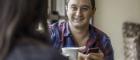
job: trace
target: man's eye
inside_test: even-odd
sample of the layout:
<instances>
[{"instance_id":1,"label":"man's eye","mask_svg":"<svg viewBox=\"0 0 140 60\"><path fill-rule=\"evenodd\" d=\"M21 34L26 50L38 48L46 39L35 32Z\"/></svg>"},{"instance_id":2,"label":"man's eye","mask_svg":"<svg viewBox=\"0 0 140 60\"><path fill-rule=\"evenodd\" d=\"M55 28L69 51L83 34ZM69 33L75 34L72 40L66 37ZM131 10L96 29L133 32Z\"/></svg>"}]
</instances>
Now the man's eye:
<instances>
[{"instance_id":1,"label":"man's eye","mask_svg":"<svg viewBox=\"0 0 140 60\"><path fill-rule=\"evenodd\" d=\"M77 10L77 7L72 7L72 10L75 11Z\"/></svg>"},{"instance_id":2,"label":"man's eye","mask_svg":"<svg viewBox=\"0 0 140 60\"><path fill-rule=\"evenodd\" d=\"M87 11L89 9L87 8L82 8L82 11Z\"/></svg>"}]
</instances>

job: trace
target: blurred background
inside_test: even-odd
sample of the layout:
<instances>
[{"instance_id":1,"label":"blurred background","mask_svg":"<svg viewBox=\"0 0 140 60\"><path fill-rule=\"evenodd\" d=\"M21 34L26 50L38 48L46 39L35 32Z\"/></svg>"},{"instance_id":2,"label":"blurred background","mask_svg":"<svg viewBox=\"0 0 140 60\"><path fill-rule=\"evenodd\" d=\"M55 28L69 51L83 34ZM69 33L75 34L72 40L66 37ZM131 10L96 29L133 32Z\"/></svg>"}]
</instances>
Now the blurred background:
<instances>
[{"instance_id":1,"label":"blurred background","mask_svg":"<svg viewBox=\"0 0 140 60\"><path fill-rule=\"evenodd\" d=\"M115 55L114 54L115 60L125 60L124 49L124 44L123 39L124 41L123 34L123 23L129 21L129 22L140 23L140 0L96 0L96 13L94 19L94 23L92 20L91 23L96 26L103 31L108 34L110 38L114 49ZM65 0L48 0L48 14L50 14L50 12L54 10L59 12L59 16L60 15L62 19L65 18Z\"/></svg>"}]
</instances>

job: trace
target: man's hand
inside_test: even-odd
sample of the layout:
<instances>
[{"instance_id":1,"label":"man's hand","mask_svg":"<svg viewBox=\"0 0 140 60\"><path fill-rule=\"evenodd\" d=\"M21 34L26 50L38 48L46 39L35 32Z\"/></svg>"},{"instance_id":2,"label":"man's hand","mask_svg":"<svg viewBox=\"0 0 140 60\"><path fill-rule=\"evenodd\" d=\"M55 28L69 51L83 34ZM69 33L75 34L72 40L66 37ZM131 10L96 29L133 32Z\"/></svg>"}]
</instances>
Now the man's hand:
<instances>
[{"instance_id":1,"label":"man's hand","mask_svg":"<svg viewBox=\"0 0 140 60\"><path fill-rule=\"evenodd\" d=\"M94 53L84 54L80 52L78 54L78 60L104 60L104 56L103 52L99 51L99 53Z\"/></svg>"}]
</instances>

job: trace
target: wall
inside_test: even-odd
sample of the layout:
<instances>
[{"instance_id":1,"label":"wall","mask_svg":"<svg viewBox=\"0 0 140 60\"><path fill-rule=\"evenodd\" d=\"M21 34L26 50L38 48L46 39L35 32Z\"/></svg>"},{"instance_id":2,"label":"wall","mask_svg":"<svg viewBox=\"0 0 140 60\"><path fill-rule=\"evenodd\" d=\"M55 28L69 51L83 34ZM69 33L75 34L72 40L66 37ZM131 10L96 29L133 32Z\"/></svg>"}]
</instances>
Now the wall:
<instances>
[{"instance_id":1,"label":"wall","mask_svg":"<svg viewBox=\"0 0 140 60\"><path fill-rule=\"evenodd\" d=\"M60 15L64 16L65 14L65 2L64 1L66 0L56 0L57 4L56 2L56 9L60 14Z\"/></svg>"},{"instance_id":2,"label":"wall","mask_svg":"<svg viewBox=\"0 0 140 60\"><path fill-rule=\"evenodd\" d=\"M130 21L140 23L140 0L96 0L96 14L94 23L97 27L105 32L110 36L111 40L115 53L115 60L124 60L124 51L123 47L124 43L123 45L122 29L122 25L124 21Z\"/></svg>"}]
</instances>

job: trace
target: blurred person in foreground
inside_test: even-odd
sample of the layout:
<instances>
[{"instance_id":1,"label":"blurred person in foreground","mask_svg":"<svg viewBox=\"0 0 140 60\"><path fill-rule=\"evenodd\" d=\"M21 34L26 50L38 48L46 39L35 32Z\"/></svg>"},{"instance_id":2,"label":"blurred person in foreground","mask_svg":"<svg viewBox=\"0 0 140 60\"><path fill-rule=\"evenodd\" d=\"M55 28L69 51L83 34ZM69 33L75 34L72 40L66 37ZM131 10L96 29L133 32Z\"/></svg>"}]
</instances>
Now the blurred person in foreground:
<instances>
[{"instance_id":1,"label":"blurred person in foreground","mask_svg":"<svg viewBox=\"0 0 140 60\"><path fill-rule=\"evenodd\" d=\"M79 55L78 59L81 60L114 60L114 54L112 46L109 38L106 34L95 27L91 25L90 24L89 22L90 18L94 16L96 8L95 7L95 0L66 0L66 9L68 20L64 22L60 22L51 26L50 29L51 38L53 43L53 45L55 48L72 47L82 47L84 48L80 48L80 51L78 57ZM95 48L97 48L97 51L99 48L99 51L98 52L92 51Z\"/></svg>"},{"instance_id":2,"label":"blurred person in foreground","mask_svg":"<svg viewBox=\"0 0 140 60\"><path fill-rule=\"evenodd\" d=\"M50 36L48 35L47 24L45 23L47 18L46 19L47 7L47 0L0 0L0 60L58 60L68 60L64 57L63 57L57 49L52 48L50 41ZM43 28L42 32L41 32L37 30L37 26L38 22L41 22L44 29Z\"/></svg>"}]
</instances>

